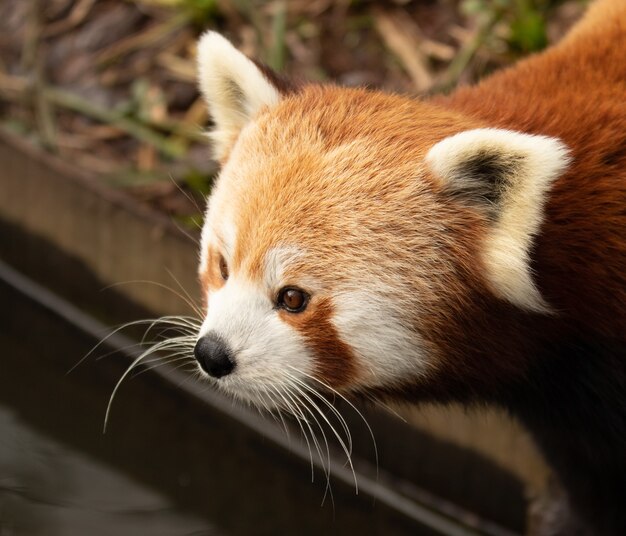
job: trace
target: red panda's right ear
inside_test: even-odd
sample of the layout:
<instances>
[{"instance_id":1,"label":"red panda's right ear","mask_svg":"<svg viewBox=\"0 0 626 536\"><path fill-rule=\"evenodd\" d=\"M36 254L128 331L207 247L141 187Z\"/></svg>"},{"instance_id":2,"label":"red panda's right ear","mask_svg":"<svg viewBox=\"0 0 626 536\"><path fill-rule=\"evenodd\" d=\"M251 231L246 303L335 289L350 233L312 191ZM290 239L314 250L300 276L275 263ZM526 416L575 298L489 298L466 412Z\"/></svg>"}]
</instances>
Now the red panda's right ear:
<instances>
[{"instance_id":1,"label":"red panda's right ear","mask_svg":"<svg viewBox=\"0 0 626 536\"><path fill-rule=\"evenodd\" d=\"M541 295L532 278L531 253L535 237L539 232L544 219L544 209L551 186L564 172L570 161L569 150L559 139L494 128L485 128L465 131L446 138L434 145L426 155L426 163L440 182L446 197L452 197L486 215L489 226L482 253L487 278L495 295L527 310L544 313L551 312L551 308Z\"/></svg>"},{"instance_id":2,"label":"red panda's right ear","mask_svg":"<svg viewBox=\"0 0 626 536\"><path fill-rule=\"evenodd\" d=\"M209 31L200 38L198 45L198 66L199 86L207 102L214 126L210 134L213 144L214 157L222 162L242 129L263 107L277 104L286 90L284 84L280 84L280 78L268 68L257 64L235 48L230 42L218 33Z\"/></svg>"}]
</instances>

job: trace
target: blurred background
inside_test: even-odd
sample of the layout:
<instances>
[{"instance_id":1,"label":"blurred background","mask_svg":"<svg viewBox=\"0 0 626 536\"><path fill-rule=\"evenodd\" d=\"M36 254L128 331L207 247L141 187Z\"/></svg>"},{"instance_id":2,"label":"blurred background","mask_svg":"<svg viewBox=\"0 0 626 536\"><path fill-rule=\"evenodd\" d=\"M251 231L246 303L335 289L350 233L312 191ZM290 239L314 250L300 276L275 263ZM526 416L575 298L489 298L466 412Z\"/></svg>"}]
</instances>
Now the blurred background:
<instances>
[{"instance_id":1,"label":"blurred background","mask_svg":"<svg viewBox=\"0 0 626 536\"><path fill-rule=\"evenodd\" d=\"M509 418L494 411L467 412L458 408L362 408L376 440L376 449L364 420L348 405L342 408L352 432L354 473L336 441L316 452L291 422L278 422L234 405L198 384L171 361L154 361L137 370L120 389L106 434L102 433L104 415L113 387L135 357L145 326L115 335L81 361L113 325L159 315L196 314L196 246L204 203L217 170L202 132L210 119L195 82L195 47L198 34L211 27L227 35L243 52L294 78L427 96L473 82L557 41L585 10L583 0L0 0L0 304L0 535L139 534L533 534L554 508L556 492L548 472L525 433ZM174 328L150 333L148 339L176 335Z\"/></svg>"},{"instance_id":2,"label":"blurred background","mask_svg":"<svg viewBox=\"0 0 626 536\"><path fill-rule=\"evenodd\" d=\"M198 218L196 208L178 192L178 185L202 198L208 192L215 167L208 159L200 128L207 120L207 110L198 95L195 78L195 45L198 34L209 27L225 33L241 50L280 71L300 79L369 87L414 94L430 94L471 82L557 40L584 9L579 0L442 0L438 1L296 0L2 0L0 7L0 110L3 128L20 134L80 167L96 172L108 185L124 188L138 199L187 223Z\"/></svg>"}]
</instances>

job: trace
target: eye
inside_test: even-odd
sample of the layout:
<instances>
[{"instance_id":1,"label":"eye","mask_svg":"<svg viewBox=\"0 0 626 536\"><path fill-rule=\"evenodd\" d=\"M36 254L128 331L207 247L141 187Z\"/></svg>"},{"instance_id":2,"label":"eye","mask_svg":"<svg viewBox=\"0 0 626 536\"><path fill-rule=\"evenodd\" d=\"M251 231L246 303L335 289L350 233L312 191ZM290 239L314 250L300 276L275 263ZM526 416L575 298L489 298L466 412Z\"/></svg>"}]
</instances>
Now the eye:
<instances>
[{"instance_id":1,"label":"eye","mask_svg":"<svg viewBox=\"0 0 626 536\"><path fill-rule=\"evenodd\" d=\"M310 296L298 288L290 287L285 287L279 292L277 300L277 307L285 309L289 312L296 313L302 312L306 307Z\"/></svg>"},{"instance_id":2,"label":"eye","mask_svg":"<svg viewBox=\"0 0 626 536\"><path fill-rule=\"evenodd\" d=\"M220 255L219 264L220 274L224 281L228 280L229 275L228 266L226 262L226 261L222 255Z\"/></svg>"}]
</instances>

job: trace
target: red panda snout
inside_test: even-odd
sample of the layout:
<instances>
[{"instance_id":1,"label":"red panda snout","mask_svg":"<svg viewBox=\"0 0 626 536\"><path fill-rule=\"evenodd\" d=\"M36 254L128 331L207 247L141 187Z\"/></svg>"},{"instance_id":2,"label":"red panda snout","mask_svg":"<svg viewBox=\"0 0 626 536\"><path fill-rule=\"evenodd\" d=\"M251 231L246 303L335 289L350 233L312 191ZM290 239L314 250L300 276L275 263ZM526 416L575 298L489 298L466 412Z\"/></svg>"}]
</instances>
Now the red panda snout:
<instances>
[{"instance_id":1,"label":"red panda snout","mask_svg":"<svg viewBox=\"0 0 626 536\"><path fill-rule=\"evenodd\" d=\"M198 336L195 353L202 374L230 395L266 408L283 406L280 393L289 389L290 384L296 381L303 381L305 376L314 374L314 361L305 339L300 333L280 317L284 310L278 308L274 297L264 287L241 277L232 268L228 280L219 289L207 289L207 312Z\"/></svg>"}]
</instances>

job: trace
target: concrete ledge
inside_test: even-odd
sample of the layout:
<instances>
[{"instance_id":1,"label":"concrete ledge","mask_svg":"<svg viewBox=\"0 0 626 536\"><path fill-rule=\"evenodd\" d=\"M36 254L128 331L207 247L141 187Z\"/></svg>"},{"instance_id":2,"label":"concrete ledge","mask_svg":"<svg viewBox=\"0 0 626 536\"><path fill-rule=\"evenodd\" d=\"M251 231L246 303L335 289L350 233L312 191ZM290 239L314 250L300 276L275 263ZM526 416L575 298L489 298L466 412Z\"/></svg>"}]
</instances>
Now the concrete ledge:
<instances>
[{"instance_id":1,"label":"concrete ledge","mask_svg":"<svg viewBox=\"0 0 626 536\"><path fill-rule=\"evenodd\" d=\"M1 173L0 216L3 220L51 243L84 265L100 280L106 284L124 283L123 292L139 305L158 314L191 314L190 306L178 297L158 284L178 290L175 278L192 296L197 295L196 260L193 241L176 228L167 218L147 208L140 206L121 192L111 190L86 172L76 170L72 166L16 137L0 131L0 159ZM132 281L150 281L157 284L139 284Z\"/></svg>"}]
</instances>

